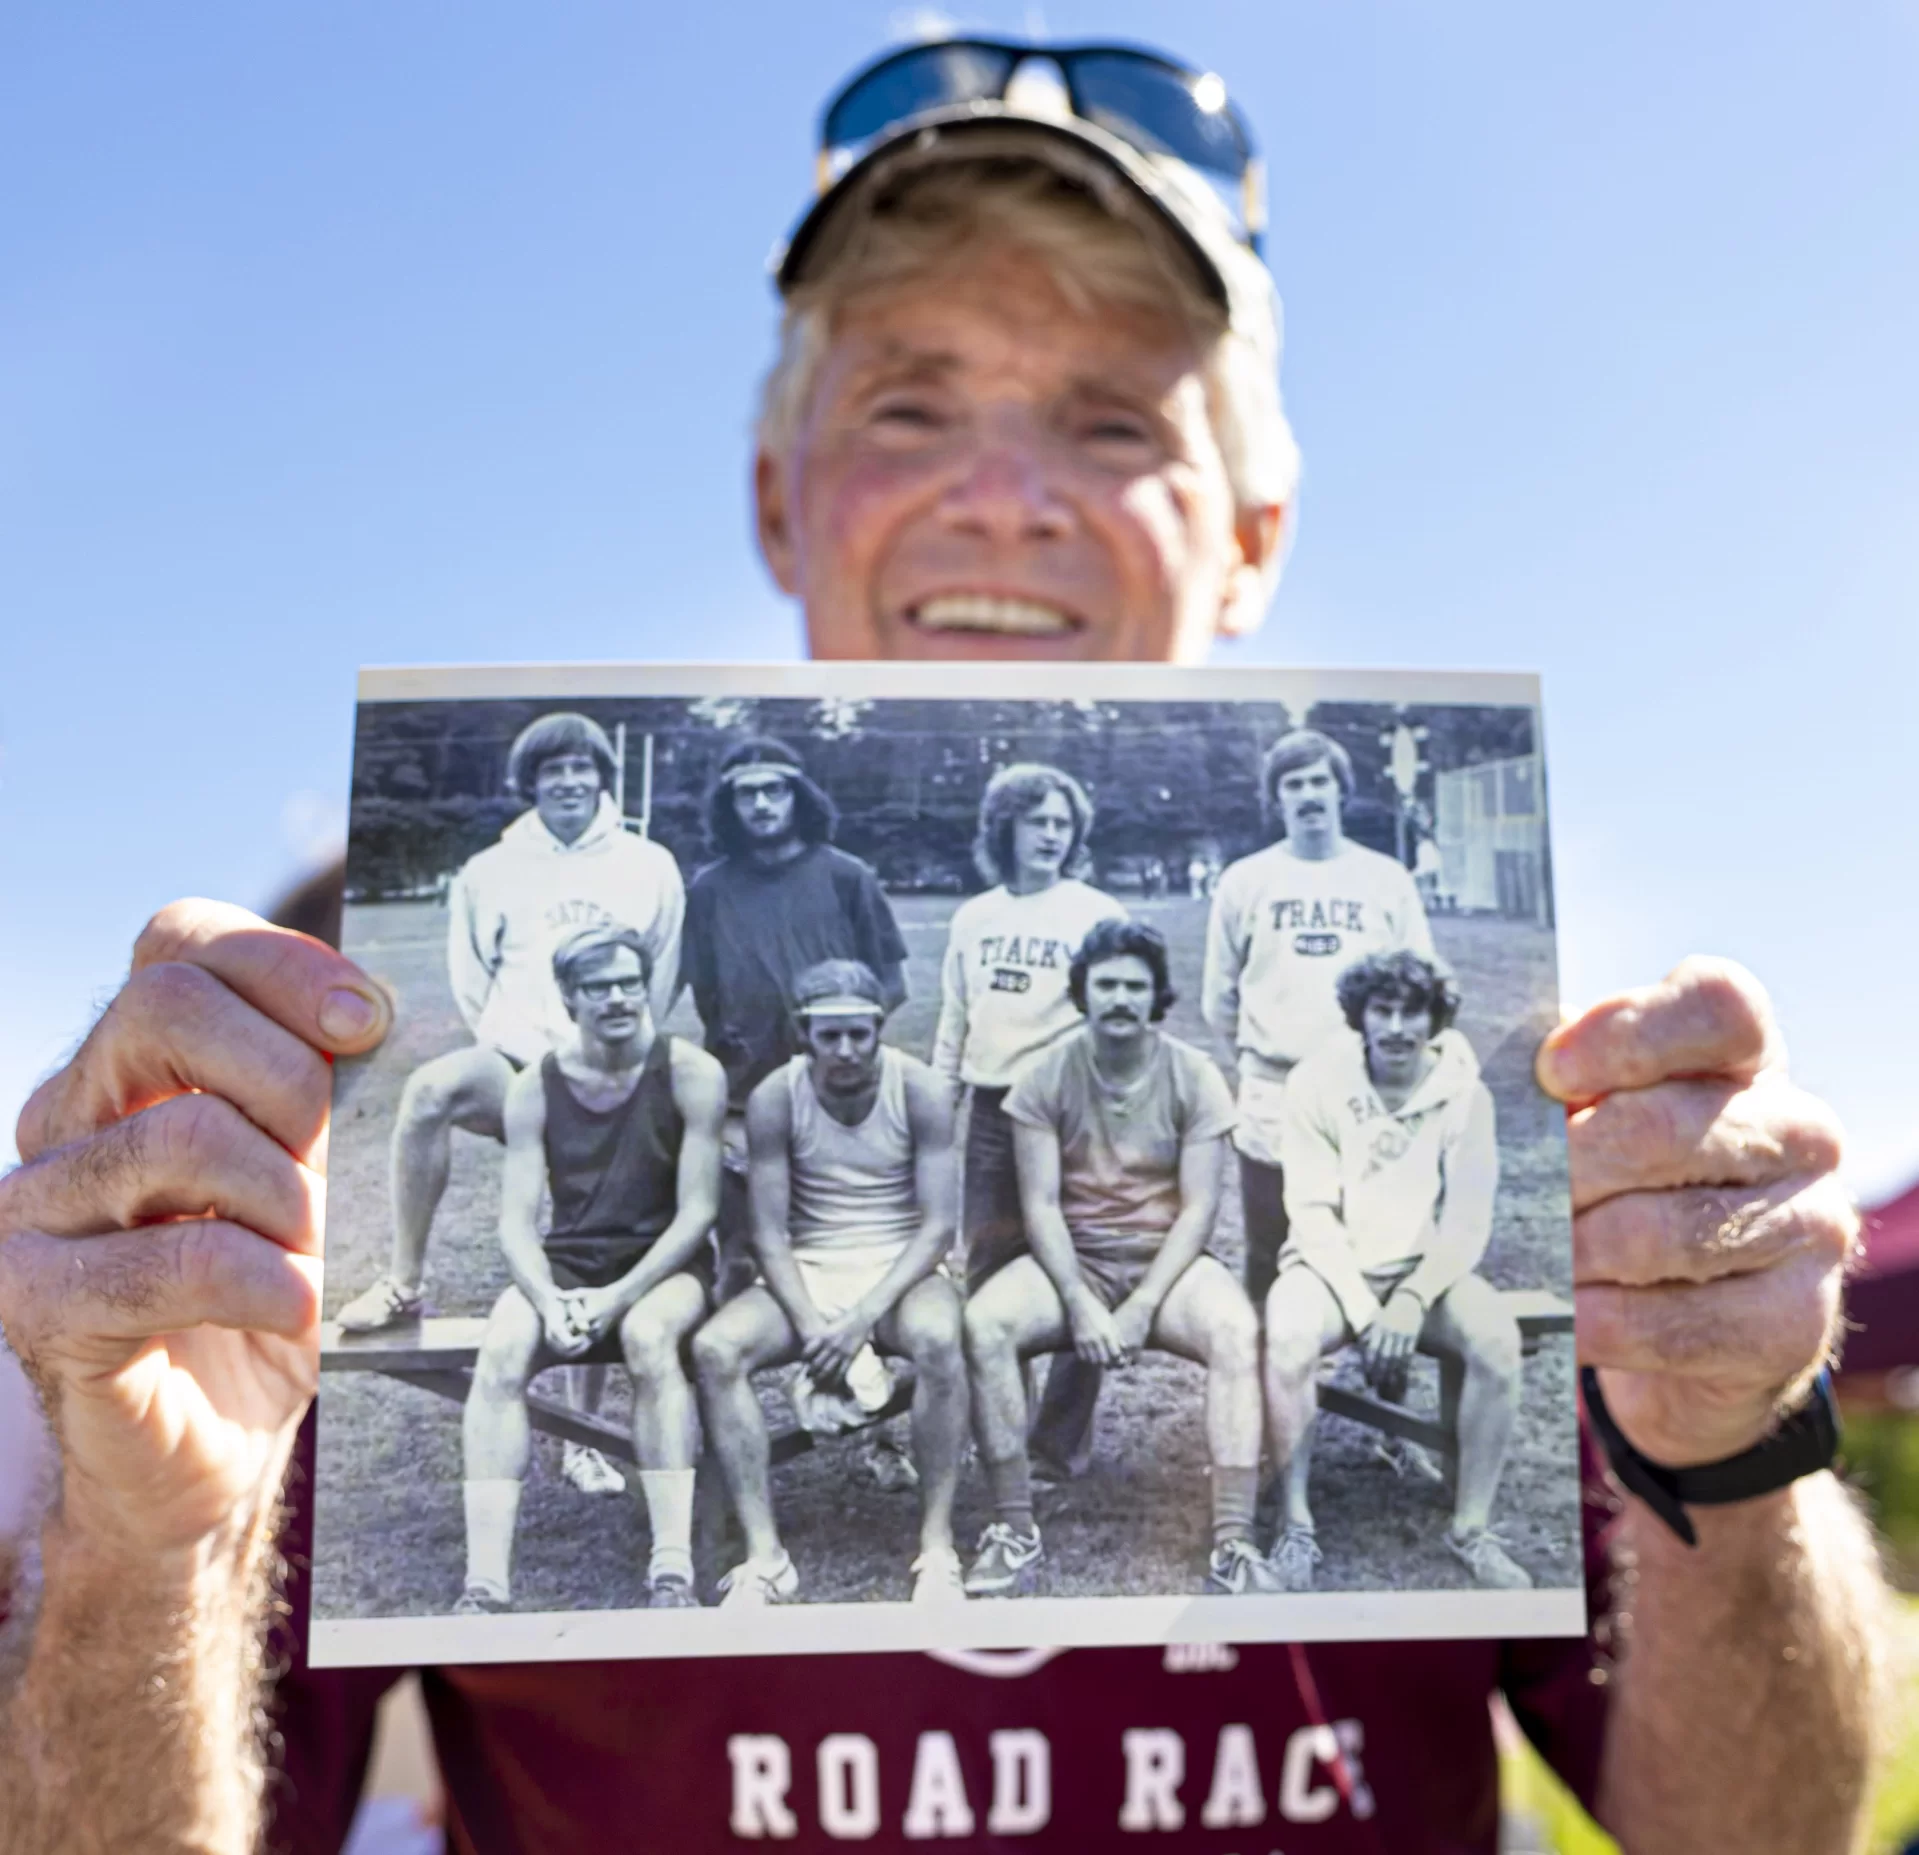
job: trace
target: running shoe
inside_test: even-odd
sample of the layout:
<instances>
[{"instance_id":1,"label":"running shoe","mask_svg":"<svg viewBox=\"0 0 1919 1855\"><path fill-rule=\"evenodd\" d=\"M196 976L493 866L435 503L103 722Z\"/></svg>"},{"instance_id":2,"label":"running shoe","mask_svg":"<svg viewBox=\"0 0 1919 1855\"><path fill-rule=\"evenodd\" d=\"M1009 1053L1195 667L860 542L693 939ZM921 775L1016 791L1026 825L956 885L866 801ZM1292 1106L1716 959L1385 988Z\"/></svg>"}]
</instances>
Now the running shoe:
<instances>
[{"instance_id":1,"label":"running shoe","mask_svg":"<svg viewBox=\"0 0 1919 1855\"><path fill-rule=\"evenodd\" d=\"M571 1441L564 1444L563 1459L563 1474L566 1481L577 1490L586 1494L615 1494L623 1492L626 1487L624 1476L598 1449Z\"/></svg>"},{"instance_id":2,"label":"running shoe","mask_svg":"<svg viewBox=\"0 0 1919 1855\"><path fill-rule=\"evenodd\" d=\"M964 1578L964 1589L968 1596L998 1597L1020 1595L1029 1590L1044 1553L1039 1529L1021 1534L1004 1522L995 1521L987 1526L981 1536L975 1561Z\"/></svg>"},{"instance_id":3,"label":"running shoe","mask_svg":"<svg viewBox=\"0 0 1919 1855\"><path fill-rule=\"evenodd\" d=\"M1268 1564L1276 1579L1275 1590L1292 1593L1310 1592L1313 1588L1315 1568L1322 1562L1323 1555L1317 1543L1315 1530L1311 1526L1293 1525L1285 1529L1268 1556Z\"/></svg>"},{"instance_id":4,"label":"running shoe","mask_svg":"<svg viewBox=\"0 0 1919 1855\"><path fill-rule=\"evenodd\" d=\"M423 1294L419 1288L409 1288L388 1272L380 1276L365 1290L342 1306L335 1317L343 1332L364 1333L419 1319L424 1313Z\"/></svg>"},{"instance_id":5,"label":"running shoe","mask_svg":"<svg viewBox=\"0 0 1919 1855\"><path fill-rule=\"evenodd\" d=\"M958 1552L949 1547L927 1550L914 1560L911 1567L914 1578L912 1601L915 1605L933 1605L966 1601L967 1593Z\"/></svg>"},{"instance_id":6,"label":"running shoe","mask_svg":"<svg viewBox=\"0 0 1919 1855\"><path fill-rule=\"evenodd\" d=\"M1449 1529L1446 1535L1446 1547L1469 1571L1479 1586L1497 1589L1529 1589L1534 1583L1531 1575L1511 1557L1506 1544L1491 1528L1482 1528L1459 1536Z\"/></svg>"},{"instance_id":7,"label":"running shoe","mask_svg":"<svg viewBox=\"0 0 1919 1855\"><path fill-rule=\"evenodd\" d=\"M1241 1537L1227 1540L1213 1547L1208 1566L1208 1585L1213 1590L1232 1595L1277 1592L1286 1589L1274 1568L1249 1539Z\"/></svg>"},{"instance_id":8,"label":"running shoe","mask_svg":"<svg viewBox=\"0 0 1919 1855\"><path fill-rule=\"evenodd\" d=\"M1447 1480L1446 1470L1438 1456L1424 1446L1403 1437L1375 1436L1371 1449L1372 1458L1384 1464L1398 1478L1415 1483L1444 1486Z\"/></svg>"},{"instance_id":9,"label":"running shoe","mask_svg":"<svg viewBox=\"0 0 1919 1855\"><path fill-rule=\"evenodd\" d=\"M647 1607L651 1609L701 1608L700 1600L689 1579L676 1572L666 1572L651 1577L648 1584Z\"/></svg>"},{"instance_id":10,"label":"running shoe","mask_svg":"<svg viewBox=\"0 0 1919 1855\"><path fill-rule=\"evenodd\" d=\"M510 1596L506 1591L488 1582L475 1580L468 1583L453 1607L452 1615L464 1617L505 1613L511 1609Z\"/></svg>"},{"instance_id":11,"label":"running shoe","mask_svg":"<svg viewBox=\"0 0 1919 1855\"><path fill-rule=\"evenodd\" d=\"M788 1601L798 1594L799 1582L797 1569L788 1553L782 1550L777 1560L763 1561L747 1560L721 1578L721 1608L763 1607Z\"/></svg>"}]
</instances>

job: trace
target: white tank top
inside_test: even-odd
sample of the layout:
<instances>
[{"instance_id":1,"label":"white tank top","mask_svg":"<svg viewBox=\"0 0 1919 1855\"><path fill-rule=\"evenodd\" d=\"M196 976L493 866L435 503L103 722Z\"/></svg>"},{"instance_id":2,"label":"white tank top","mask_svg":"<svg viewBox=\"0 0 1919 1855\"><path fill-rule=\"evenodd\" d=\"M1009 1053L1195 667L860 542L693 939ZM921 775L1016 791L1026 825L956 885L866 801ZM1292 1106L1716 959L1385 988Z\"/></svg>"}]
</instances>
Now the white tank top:
<instances>
[{"instance_id":1,"label":"white tank top","mask_svg":"<svg viewBox=\"0 0 1919 1855\"><path fill-rule=\"evenodd\" d=\"M821 1103L812 1081L810 1057L796 1056L787 1065L791 1110L789 1157L789 1233L795 1246L849 1248L904 1242L920 1227L915 1170L915 1145L907 1111L905 1061L888 1046L881 1053L881 1080L873 1106L862 1122L848 1127L834 1118Z\"/></svg>"}]
</instances>

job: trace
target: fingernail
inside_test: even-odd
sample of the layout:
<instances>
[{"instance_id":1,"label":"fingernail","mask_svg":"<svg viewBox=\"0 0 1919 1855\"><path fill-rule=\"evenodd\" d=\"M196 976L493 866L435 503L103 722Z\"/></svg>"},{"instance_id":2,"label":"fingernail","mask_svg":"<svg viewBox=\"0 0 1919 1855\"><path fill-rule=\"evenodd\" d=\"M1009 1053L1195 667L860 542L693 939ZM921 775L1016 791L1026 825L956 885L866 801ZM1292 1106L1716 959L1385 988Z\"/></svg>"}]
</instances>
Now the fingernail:
<instances>
[{"instance_id":1,"label":"fingernail","mask_svg":"<svg viewBox=\"0 0 1919 1855\"><path fill-rule=\"evenodd\" d=\"M367 994L354 989L341 987L331 990L322 998L318 1014L318 1024L323 1035L335 1042L347 1043L359 1041L378 1024L381 1013L378 1001Z\"/></svg>"}]
</instances>

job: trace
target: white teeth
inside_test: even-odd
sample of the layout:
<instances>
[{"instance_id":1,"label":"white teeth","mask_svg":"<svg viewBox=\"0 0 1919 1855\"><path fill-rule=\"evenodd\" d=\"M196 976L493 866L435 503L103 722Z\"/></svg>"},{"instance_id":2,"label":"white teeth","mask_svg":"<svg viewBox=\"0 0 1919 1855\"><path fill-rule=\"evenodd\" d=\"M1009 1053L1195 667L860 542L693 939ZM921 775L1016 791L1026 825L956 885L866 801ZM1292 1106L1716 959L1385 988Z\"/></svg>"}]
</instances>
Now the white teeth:
<instances>
[{"instance_id":1,"label":"white teeth","mask_svg":"<svg viewBox=\"0 0 1919 1855\"><path fill-rule=\"evenodd\" d=\"M915 610L914 617L923 628L942 631L976 631L1037 636L1058 635L1072 629L1072 619L1059 609L1025 600L977 594L957 594L928 599Z\"/></svg>"}]
</instances>

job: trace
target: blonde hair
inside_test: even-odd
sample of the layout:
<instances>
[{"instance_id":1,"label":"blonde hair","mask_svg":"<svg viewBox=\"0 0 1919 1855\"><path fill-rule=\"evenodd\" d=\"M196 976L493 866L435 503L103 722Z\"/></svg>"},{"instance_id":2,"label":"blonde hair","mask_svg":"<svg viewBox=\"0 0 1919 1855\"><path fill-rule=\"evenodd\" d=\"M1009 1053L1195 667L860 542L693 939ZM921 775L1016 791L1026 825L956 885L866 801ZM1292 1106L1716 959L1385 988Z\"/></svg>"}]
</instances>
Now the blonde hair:
<instances>
[{"instance_id":1,"label":"blonde hair","mask_svg":"<svg viewBox=\"0 0 1919 1855\"><path fill-rule=\"evenodd\" d=\"M1275 351L1230 325L1224 311L1203 286L1189 257L1147 208L1123 221L1086 190L1039 161L1001 158L948 160L918 170L859 210L842 210L822 238L823 249L786 299L776 359L763 382L757 437L763 451L784 458L796 439L839 312L850 302L951 264L960 253L986 243L1019 245L1075 309L1144 309L1173 319L1199 346L1211 423L1240 507L1291 503L1299 475L1299 452L1281 402Z\"/></svg>"}]
</instances>

